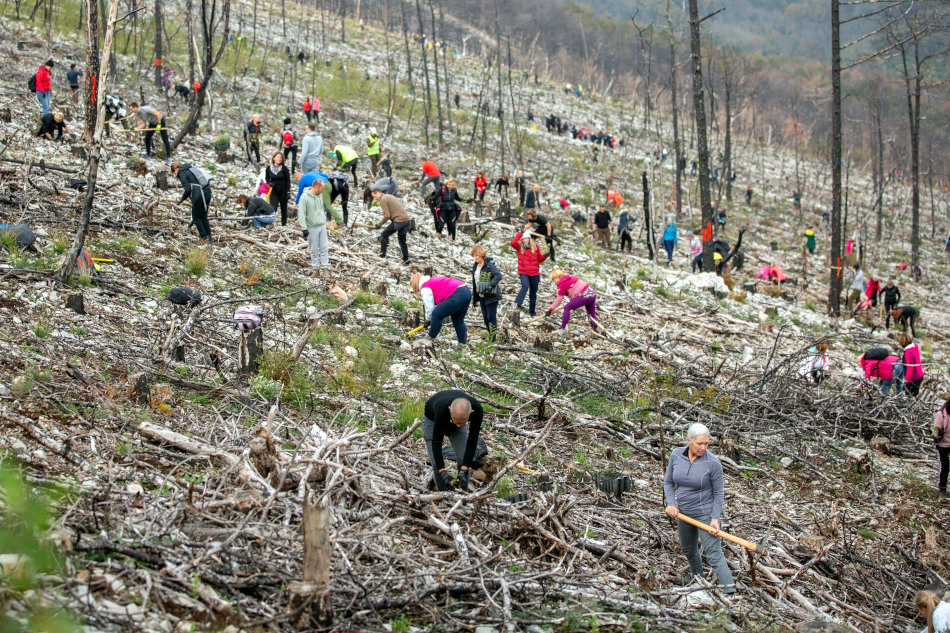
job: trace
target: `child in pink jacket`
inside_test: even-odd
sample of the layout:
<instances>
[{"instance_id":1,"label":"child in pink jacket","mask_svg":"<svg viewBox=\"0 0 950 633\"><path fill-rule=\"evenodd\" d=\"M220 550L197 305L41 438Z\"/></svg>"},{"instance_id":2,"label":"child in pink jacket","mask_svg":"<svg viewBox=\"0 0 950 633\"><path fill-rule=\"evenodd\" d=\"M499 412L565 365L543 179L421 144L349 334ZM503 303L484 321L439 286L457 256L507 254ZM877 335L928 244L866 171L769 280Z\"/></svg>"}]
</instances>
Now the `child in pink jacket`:
<instances>
[{"instance_id":1,"label":"child in pink jacket","mask_svg":"<svg viewBox=\"0 0 950 633\"><path fill-rule=\"evenodd\" d=\"M554 302L547 311L549 315L559 306L566 295L570 301L564 306L561 322L560 331L565 331L570 318L571 311L582 307L586 309L592 329L597 330L596 301L596 292L586 283L573 276L567 275L562 270L554 270L549 278L557 285L558 293Z\"/></svg>"},{"instance_id":2,"label":"child in pink jacket","mask_svg":"<svg viewBox=\"0 0 950 633\"><path fill-rule=\"evenodd\" d=\"M905 390L909 395L915 397L918 395L924 375L919 346L913 341L913 337L908 332L901 332L897 338L898 343L903 349L901 361L904 367L904 379Z\"/></svg>"},{"instance_id":3,"label":"child in pink jacket","mask_svg":"<svg viewBox=\"0 0 950 633\"><path fill-rule=\"evenodd\" d=\"M892 384L896 383L898 396L903 394L903 385L899 377L894 375L894 364L900 360L898 356L888 355L882 359L864 358L867 353L861 355L858 359L858 363L863 369L865 379L877 378L881 380L880 387L882 395L887 396Z\"/></svg>"}]
</instances>

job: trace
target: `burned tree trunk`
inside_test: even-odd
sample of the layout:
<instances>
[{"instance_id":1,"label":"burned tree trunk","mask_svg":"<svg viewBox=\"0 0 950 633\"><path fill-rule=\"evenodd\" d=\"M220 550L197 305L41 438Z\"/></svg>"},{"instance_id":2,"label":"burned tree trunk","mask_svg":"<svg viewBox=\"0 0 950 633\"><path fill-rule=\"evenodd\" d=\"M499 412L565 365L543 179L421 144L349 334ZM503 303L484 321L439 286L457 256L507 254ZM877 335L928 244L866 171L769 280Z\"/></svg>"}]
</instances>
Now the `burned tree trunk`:
<instances>
[{"instance_id":1,"label":"burned tree trunk","mask_svg":"<svg viewBox=\"0 0 950 633\"><path fill-rule=\"evenodd\" d=\"M98 7L96 0L86 0L85 4L86 48L86 65L83 95L83 107L85 108L83 140L87 143L92 142L96 126L98 111L97 84L100 78L100 69L99 30Z\"/></svg>"},{"instance_id":2,"label":"burned tree trunk","mask_svg":"<svg viewBox=\"0 0 950 633\"><path fill-rule=\"evenodd\" d=\"M712 216L708 143L702 68L702 59L700 45L700 19L698 13L698 0L689 0L689 15L692 71L693 75L693 90L694 112L699 168L700 199L702 212L703 244L702 262L704 271L714 271L712 240Z\"/></svg>"},{"instance_id":3,"label":"burned tree trunk","mask_svg":"<svg viewBox=\"0 0 950 633\"><path fill-rule=\"evenodd\" d=\"M647 173L645 170L642 174L643 204L644 216L644 224L646 231L646 239L648 251L648 258L653 261L655 257L655 243L651 213L649 193L649 186Z\"/></svg>"},{"instance_id":4,"label":"burned tree trunk","mask_svg":"<svg viewBox=\"0 0 950 633\"><path fill-rule=\"evenodd\" d=\"M154 79L156 87L161 88L162 62L163 53L162 48L162 9L161 0L155 0L154 19L155 38L154 43Z\"/></svg>"},{"instance_id":5,"label":"burned tree trunk","mask_svg":"<svg viewBox=\"0 0 950 633\"><path fill-rule=\"evenodd\" d=\"M424 24L419 0L416 0L416 4L419 27L422 38L420 42L422 57L422 63L424 71L426 94L426 101L424 111L424 127L425 144L427 148L429 145L429 131L431 100L431 89L428 69L426 47L426 38L424 32Z\"/></svg>"},{"instance_id":6,"label":"burned tree trunk","mask_svg":"<svg viewBox=\"0 0 950 633\"><path fill-rule=\"evenodd\" d=\"M829 283L828 308L829 314L836 316L840 314L840 303L842 287L841 243L842 239L841 207L842 203L841 171L842 149L841 124L841 90L840 25L838 0L832 0L831 5L832 43L832 192L831 219L831 242L830 263L831 267Z\"/></svg>"}]
</instances>

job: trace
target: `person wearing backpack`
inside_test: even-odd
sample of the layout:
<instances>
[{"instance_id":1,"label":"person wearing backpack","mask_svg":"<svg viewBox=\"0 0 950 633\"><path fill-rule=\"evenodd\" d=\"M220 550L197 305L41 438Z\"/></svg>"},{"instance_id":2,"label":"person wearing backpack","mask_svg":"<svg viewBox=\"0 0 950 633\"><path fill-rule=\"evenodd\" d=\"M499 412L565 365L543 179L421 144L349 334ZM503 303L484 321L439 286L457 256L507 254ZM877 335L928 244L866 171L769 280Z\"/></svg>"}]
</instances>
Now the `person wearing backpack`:
<instances>
[{"instance_id":1,"label":"person wearing backpack","mask_svg":"<svg viewBox=\"0 0 950 633\"><path fill-rule=\"evenodd\" d=\"M878 378L880 382L880 391L885 397L889 395L890 388L895 382L898 396L903 396L903 384L899 375L895 375L895 364L901 361L899 357L889 354L885 348L873 348L858 357L858 363L863 369L865 379Z\"/></svg>"},{"instance_id":2,"label":"person wearing backpack","mask_svg":"<svg viewBox=\"0 0 950 633\"><path fill-rule=\"evenodd\" d=\"M39 66L36 74L28 84L32 83L37 99L41 106L42 114L44 116L50 113L51 91L51 72L55 64L53 60L49 59L43 65Z\"/></svg>"},{"instance_id":3,"label":"person wearing backpack","mask_svg":"<svg viewBox=\"0 0 950 633\"><path fill-rule=\"evenodd\" d=\"M283 152L278 151L273 154L271 163L265 170L264 180L271 188L269 201L275 212L280 206L281 220L281 225L286 227L288 211L287 213L290 182L291 178L290 173L285 164Z\"/></svg>"},{"instance_id":4,"label":"person wearing backpack","mask_svg":"<svg viewBox=\"0 0 950 633\"><path fill-rule=\"evenodd\" d=\"M354 179L354 188L358 190L358 182L356 170L359 160L359 154L352 148L345 145L336 145L332 151L328 152L328 156L336 158L336 163L333 169L344 172L350 171Z\"/></svg>"},{"instance_id":5,"label":"person wearing backpack","mask_svg":"<svg viewBox=\"0 0 950 633\"><path fill-rule=\"evenodd\" d=\"M316 124L311 122L306 125L306 132L303 139L300 163L301 171L305 173L314 171L318 171L320 157L323 152L323 141L321 136L316 130Z\"/></svg>"},{"instance_id":6,"label":"person wearing backpack","mask_svg":"<svg viewBox=\"0 0 950 633\"><path fill-rule=\"evenodd\" d=\"M948 473L950 475L950 399L947 399L941 408L935 414L932 432L934 442L936 446L940 463L940 469L938 481L939 491L941 496L947 496Z\"/></svg>"},{"instance_id":7,"label":"person wearing backpack","mask_svg":"<svg viewBox=\"0 0 950 633\"><path fill-rule=\"evenodd\" d=\"M194 167L189 163L184 163L177 161L170 166L171 173L178 178L183 187L183 194L178 204L183 203L190 199L192 207L192 219L198 231L200 242L208 242L211 238L211 232L208 220L208 206L211 201L211 182L206 173L199 168Z\"/></svg>"},{"instance_id":8,"label":"person wearing backpack","mask_svg":"<svg viewBox=\"0 0 950 633\"><path fill-rule=\"evenodd\" d=\"M248 160L251 161L251 151L253 151L256 158L256 164L260 164L261 160L260 155L260 139L262 131L261 120L261 115L255 114L247 124L245 131L245 137L247 141L247 150Z\"/></svg>"},{"instance_id":9,"label":"person wearing backpack","mask_svg":"<svg viewBox=\"0 0 950 633\"><path fill-rule=\"evenodd\" d=\"M291 175L297 171L297 155L298 151L297 140L297 134L289 116L283 120L284 124L279 136L282 149L285 159L285 163L288 154L292 154L291 165Z\"/></svg>"},{"instance_id":10,"label":"person wearing backpack","mask_svg":"<svg viewBox=\"0 0 950 633\"><path fill-rule=\"evenodd\" d=\"M308 242L310 248L312 268L316 271L329 267L328 250L327 211L324 205L323 194L327 180L325 175L317 173L317 176L310 187L303 191L298 207L298 220L303 232L303 236Z\"/></svg>"},{"instance_id":11,"label":"person wearing backpack","mask_svg":"<svg viewBox=\"0 0 950 633\"><path fill-rule=\"evenodd\" d=\"M166 163L171 164L171 151L165 123L164 116L157 110L149 106L141 106L135 102L129 104L129 110L139 118L137 129L145 131L144 141L145 147L145 153L141 156L146 159L151 158L152 140L156 131L160 132L166 155Z\"/></svg>"}]
</instances>

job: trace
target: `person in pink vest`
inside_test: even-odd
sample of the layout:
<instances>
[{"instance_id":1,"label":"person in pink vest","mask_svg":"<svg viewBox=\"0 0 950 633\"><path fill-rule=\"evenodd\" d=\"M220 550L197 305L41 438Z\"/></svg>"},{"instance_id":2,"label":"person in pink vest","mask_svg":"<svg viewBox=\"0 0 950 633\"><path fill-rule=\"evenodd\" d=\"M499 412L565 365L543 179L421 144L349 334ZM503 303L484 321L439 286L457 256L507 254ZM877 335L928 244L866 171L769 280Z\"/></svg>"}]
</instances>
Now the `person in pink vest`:
<instances>
[{"instance_id":1,"label":"person in pink vest","mask_svg":"<svg viewBox=\"0 0 950 633\"><path fill-rule=\"evenodd\" d=\"M430 342L436 338L441 330L444 319L451 318L457 337L459 345L467 345L467 331L464 319L472 302L472 292L464 282L450 277L434 276L426 276L419 273L413 273L410 282L413 292L421 296L424 308L425 320L428 327L428 338Z\"/></svg>"},{"instance_id":2,"label":"person in pink vest","mask_svg":"<svg viewBox=\"0 0 950 633\"><path fill-rule=\"evenodd\" d=\"M874 348L858 357L858 363L863 369L865 379L878 378L880 382L881 395L888 396L892 384L896 383L898 396L903 394L903 386L899 376L894 375L894 366L901 358L888 354L884 348ZM885 352L880 355L876 352Z\"/></svg>"},{"instance_id":3,"label":"person in pink vest","mask_svg":"<svg viewBox=\"0 0 950 633\"><path fill-rule=\"evenodd\" d=\"M570 299L563 309L561 323L559 332L563 333L570 319L570 314L572 310L582 307L586 309L592 329L597 330L596 301L596 293L591 286L575 277L566 274L560 270L554 270L549 278L557 285L557 296L554 302L547 311L549 315L558 308L565 296Z\"/></svg>"},{"instance_id":4,"label":"person in pink vest","mask_svg":"<svg viewBox=\"0 0 950 633\"><path fill-rule=\"evenodd\" d=\"M933 439L937 449L940 462L940 469L938 482L939 490L941 496L947 496L948 473L950 473L950 399L948 399L935 415L932 432L933 432Z\"/></svg>"},{"instance_id":5,"label":"person in pink vest","mask_svg":"<svg viewBox=\"0 0 950 633\"><path fill-rule=\"evenodd\" d=\"M903 378L905 391L911 396L915 397L919 394L920 386L924 377L919 346L914 341L912 336L906 332L901 332L897 338L898 343L903 349L901 356L901 361L904 373Z\"/></svg>"}]
</instances>

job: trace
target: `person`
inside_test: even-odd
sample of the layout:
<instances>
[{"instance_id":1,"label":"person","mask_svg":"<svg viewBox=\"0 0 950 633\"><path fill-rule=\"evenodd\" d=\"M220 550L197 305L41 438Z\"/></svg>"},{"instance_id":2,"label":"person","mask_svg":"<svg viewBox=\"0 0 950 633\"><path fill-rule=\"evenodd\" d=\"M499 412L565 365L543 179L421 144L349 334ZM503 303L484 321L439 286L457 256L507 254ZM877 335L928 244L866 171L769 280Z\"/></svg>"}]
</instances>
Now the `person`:
<instances>
[{"instance_id":1,"label":"person","mask_svg":"<svg viewBox=\"0 0 950 633\"><path fill-rule=\"evenodd\" d=\"M296 173L298 164L297 159L298 152L297 137L297 132L289 117L285 117L283 121L283 126L279 134L279 139L285 159L285 163L288 155L292 155L291 162L291 174Z\"/></svg>"},{"instance_id":2,"label":"person","mask_svg":"<svg viewBox=\"0 0 950 633\"><path fill-rule=\"evenodd\" d=\"M497 329L497 307L502 295L500 285L502 275L491 257L487 257L487 251L482 245L476 245L470 252L471 257L475 260L472 269L472 288L473 304L480 307L484 323L488 332L488 340L492 343L496 341Z\"/></svg>"},{"instance_id":3,"label":"person","mask_svg":"<svg viewBox=\"0 0 950 633\"><path fill-rule=\"evenodd\" d=\"M487 189L487 180L483 171L478 171L476 176L473 181L473 193L472 200L484 201L484 197Z\"/></svg>"},{"instance_id":4,"label":"person","mask_svg":"<svg viewBox=\"0 0 950 633\"><path fill-rule=\"evenodd\" d=\"M376 178L378 165L380 160L380 139L375 127L370 129L366 139L367 153L371 163L371 171L374 179Z\"/></svg>"},{"instance_id":5,"label":"person","mask_svg":"<svg viewBox=\"0 0 950 633\"><path fill-rule=\"evenodd\" d=\"M534 237L540 236L545 238L548 248L548 255L554 263L555 257L553 227L552 223L543 214L539 214L536 209L532 208L525 213L528 220L523 230L529 233L535 234Z\"/></svg>"},{"instance_id":6,"label":"person","mask_svg":"<svg viewBox=\"0 0 950 633\"><path fill-rule=\"evenodd\" d=\"M902 347L901 359L904 375L903 374L904 390L909 396L917 397L923 380L924 374L919 346L914 342L913 337L906 332L901 332L897 338L898 344Z\"/></svg>"},{"instance_id":7,"label":"person","mask_svg":"<svg viewBox=\"0 0 950 633\"><path fill-rule=\"evenodd\" d=\"M394 177L382 177L370 185L365 186L363 190L363 202L367 211L372 207L374 200L372 194L374 187L383 193L399 198L399 180Z\"/></svg>"},{"instance_id":8,"label":"person","mask_svg":"<svg viewBox=\"0 0 950 633\"><path fill-rule=\"evenodd\" d=\"M285 164L285 158L283 152L279 150L273 154L271 163L265 170L265 181L271 188L269 196L269 200L275 212L280 208L281 220L281 225L286 227L288 213L287 209L291 176Z\"/></svg>"},{"instance_id":9,"label":"person","mask_svg":"<svg viewBox=\"0 0 950 633\"><path fill-rule=\"evenodd\" d=\"M876 279L869 275L865 288L864 294L871 303L872 308L877 306L878 297L881 292L880 282Z\"/></svg>"},{"instance_id":10,"label":"person","mask_svg":"<svg viewBox=\"0 0 950 633\"><path fill-rule=\"evenodd\" d=\"M853 270L850 286L849 285L850 291L846 304L847 311L851 311L853 305L859 301L861 296L864 291L865 279L859 264L855 264L852 266Z\"/></svg>"},{"instance_id":11,"label":"person","mask_svg":"<svg viewBox=\"0 0 950 633\"><path fill-rule=\"evenodd\" d=\"M825 372L830 369L830 364L828 352L829 346L828 342L821 342L808 349L807 355L799 370L799 374L805 378L808 383L819 384L824 380Z\"/></svg>"},{"instance_id":12,"label":"person","mask_svg":"<svg viewBox=\"0 0 950 633\"><path fill-rule=\"evenodd\" d=\"M111 130L112 126L109 121L113 120L120 122L124 130L127 126L125 120L128 114L127 106L122 98L117 95L106 95L105 100L105 115L104 119L105 133L107 137L111 135Z\"/></svg>"},{"instance_id":13,"label":"person","mask_svg":"<svg viewBox=\"0 0 950 633\"><path fill-rule=\"evenodd\" d=\"M702 423L694 423L687 429L687 447L673 449L668 464L664 480L665 512L676 520L680 545L688 560L692 577L703 577L702 559L698 547L700 540L708 563L715 571L720 585L727 596L736 592L734 579L722 551L721 541L718 535L724 500L724 476L721 462L708 448L710 440L710 430ZM696 527L678 518L679 513L711 526L712 532L701 531Z\"/></svg>"},{"instance_id":14,"label":"person","mask_svg":"<svg viewBox=\"0 0 950 633\"><path fill-rule=\"evenodd\" d=\"M693 259L691 264L692 272L695 273L697 266L697 259L701 271L701 257L703 249L703 244L701 236L701 230L696 228L693 232L693 236L690 242L690 252Z\"/></svg>"},{"instance_id":15,"label":"person","mask_svg":"<svg viewBox=\"0 0 950 633\"><path fill-rule=\"evenodd\" d=\"M441 172L433 161L425 159L422 163L422 174L420 177L420 189L422 197L426 198L426 188L431 183L435 192L439 189L440 185Z\"/></svg>"},{"instance_id":16,"label":"person","mask_svg":"<svg viewBox=\"0 0 950 633\"><path fill-rule=\"evenodd\" d=\"M318 123L320 122L320 114L321 108L320 99L314 96L312 99L312 103L311 114L315 122Z\"/></svg>"},{"instance_id":17,"label":"person","mask_svg":"<svg viewBox=\"0 0 950 633\"><path fill-rule=\"evenodd\" d=\"M941 587L929 587L919 591L915 594L914 603L919 613L925 620L927 625L920 633L945 633L950 630L950 602L944 599L946 595Z\"/></svg>"},{"instance_id":18,"label":"person","mask_svg":"<svg viewBox=\"0 0 950 633\"><path fill-rule=\"evenodd\" d=\"M310 250L311 264L315 271L328 268L329 264L328 251L327 211L324 205L323 194L327 180L324 174L317 173L310 187L303 192L298 205L298 220L303 232L303 236L308 242Z\"/></svg>"},{"instance_id":19,"label":"person","mask_svg":"<svg viewBox=\"0 0 950 633\"><path fill-rule=\"evenodd\" d=\"M428 327L427 343L432 343L440 332L445 318L451 318L459 346L467 345L467 330L464 318L472 301L472 293L465 283L453 278L438 276L426 276L417 272L411 276L410 285L413 292L421 296L423 304L425 322Z\"/></svg>"},{"instance_id":20,"label":"person","mask_svg":"<svg viewBox=\"0 0 950 633\"><path fill-rule=\"evenodd\" d=\"M323 151L323 141L321 136L316 130L316 124L311 122L306 125L306 129L301 148L300 166L303 173L306 173L319 170L319 161Z\"/></svg>"},{"instance_id":21,"label":"person","mask_svg":"<svg viewBox=\"0 0 950 633\"><path fill-rule=\"evenodd\" d=\"M64 116L62 112L56 112L43 115L40 120L40 127L34 136L43 137L49 140L53 139L53 134L55 131L57 140L61 139L64 132L71 135L71 132L64 122Z\"/></svg>"},{"instance_id":22,"label":"person","mask_svg":"<svg viewBox=\"0 0 950 633\"><path fill-rule=\"evenodd\" d=\"M208 206L211 201L211 186L202 187L193 169L191 164L176 161L170 165L170 172L177 177L182 185L184 191L179 203L180 204L190 199L192 210L192 220L195 225L199 235L199 241L206 242L210 241L211 237L210 225L208 219Z\"/></svg>"},{"instance_id":23,"label":"person","mask_svg":"<svg viewBox=\"0 0 950 633\"><path fill-rule=\"evenodd\" d=\"M248 160L251 161L251 152L253 151L256 163L260 164L261 160L260 155L260 139L262 131L261 122L261 115L255 114L247 124L245 131L245 136L247 143L247 152Z\"/></svg>"},{"instance_id":24,"label":"person","mask_svg":"<svg viewBox=\"0 0 950 633\"><path fill-rule=\"evenodd\" d=\"M523 310L522 306L527 293L529 297L529 316L536 317L536 301L540 278L540 264L546 260L539 246L529 233L519 231L514 236L511 242L511 246L517 254L517 270L519 275L521 286L515 301L518 308Z\"/></svg>"},{"instance_id":25,"label":"person","mask_svg":"<svg viewBox=\"0 0 950 633\"><path fill-rule=\"evenodd\" d=\"M620 252L623 252L625 243L626 243L628 252L632 252L632 225L635 220L627 210L623 210L620 215L618 223L618 231L620 243L619 248Z\"/></svg>"},{"instance_id":26,"label":"person","mask_svg":"<svg viewBox=\"0 0 950 633\"><path fill-rule=\"evenodd\" d=\"M350 171L354 180L354 188L358 188L358 180L356 170L359 160L359 155L354 149L346 145L338 144L332 150L327 152L328 157L337 159L333 169L344 172Z\"/></svg>"},{"instance_id":27,"label":"person","mask_svg":"<svg viewBox=\"0 0 950 633\"><path fill-rule=\"evenodd\" d=\"M601 246L609 249L611 244L611 235L610 227L612 218L607 210L604 206L600 206L599 211L595 214L593 219L595 227L595 232Z\"/></svg>"},{"instance_id":28,"label":"person","mask_svg":"<svg viewBox=\"0 0 950 633\"><path fill-rule=\"evenodd\" d=\"M388 222L391 222L383 231L379 238L381 249L380 257L385 258L387 252L390 236L396 232L402 255L403 264L410 264L407 242L407 235L411 228L411 220L401 201L393 195L386 192L388 184L381 180L371 186L372 198L379 203L382 214L381 220L377 223L376 228L380 228Z\"/></svg>"},{"instance_id":29,"label":"person","mask_svg":"<svg viewBox=\"0 0 950 633\"><path fill-rule=\"evenodd\" d=\"M526 191L526 183L523 171L519 170L517 173L515 180L515 186L519 201L519 207L525 207Z\"/></svg>"},{"instance_id":30,"label":"person","mask_svg":"<svg viewBox=\"0 0 950 633\"><path fill-rule=\"evenodd\" d=\"M527 192L525 199L524 206L526 210L540 208L541 204L540 197L540 185L535 184L530 191Z\"/></svg>"},{"instance_id":31,"label":"person","mask_svg":"<svg viewBox=\"0 0 950 633\"><path fill-rule=\"evenodd\" d=\"M590 285L577 278L566 274L560 270L553 270L550 277L557 287L557 297L547 311L548 316L556 310L566 295L569 299L563 310L559 333L563 334L570 319L570 314L572 310L582 307L586 309L591 327L595 332L598 328L596 310L596 293Z\"/></svg>"},{"instance_id":32,"label":"person","mask_svg":"<svg viewBox=\"0 0 950 633\"><path fill-rule=\"evenodd\" d=\"M454 96L454 102L457 109L460 107L460 96L457 92Z\"/></svg>"},{"instance_id":33,"label":"person","mask_svg":"<svg viewBox=\"0 0 950 633\"><path fill-rule=\"evenodd\" d=\"M896 383L896 391L900 397L903 393L903 385L899 376L895 375L894 368L895 363L899 362L899 357L890 354L883 348L874 348L859 356L858 363L863 369L865 379L878 378L880 382L880 390L883 396L888 396L891 386Z\"/></svg>"},{"instance_id":34,"label":"person","mask_svg":"<svg viewBox=\"0 0 950 633\"><path fill-rule=\"evenodd\" d=\"M886 319L886 328L889 329L891 315L891 311L899 305L901 297L900 288L894 284L893 279L888 279L885 286L879 294L883 296L883 309Z\"/></svg>"},{"instance_id":35,"label":"person","mask_svg":"<svg viewBox=\"0 0 950 633\"><path fill-rule=\"evenodd\" d=\"M938 481L939 492L943 496L947 495L948 474L950 474L950 394L947 394L945 402L935 414L932 432L933 439L937 449L940 466Z\"/></svg>"},{"instance_id":36,"label":"person","mask_svg":"<svg viewBox=\"0 0 950 633\"><path fill-rule=\"evenodd\" d=\"M308 122L312 122L312 108L313 110L312 96L307 96L303 103L303 110L305 115Z\"/></svg>"},{"instance_id":37,"label":"person","mask_svg":"<svg viewBox=\"0 0 950 633\"><path fill-rule=\"evenodd\" d=\"M252 225L256 228L260 228L272 224L275 219L275 210L267 201L260 197L249 197L244 194L237 196L237 203L246 210L245 217L250 218Z\"/></svg>"},{"instance_id":38,"label":"person","mask_svg":"<svg viewBox=\"0 0 950 633\"><path fill-rule=\"evenodd\" d=\"M623 196L618 192L607 188L606 193L607 205L611 207L617 208L621 206L624 200Z\"/></svg>"},{"instance_id":39,"label":"person","mask_svg":"<svg viewBox=\"0 0 950 633\"><path fill-rule=\"evenodd\" d=\"M918 315L917 309L909 305L905 305L891 309L890 316L895 319L895 323L899 323L905 332L909 323L912 335L912 336L917 337L915 329L915 321Z\"/></svg>"},{"instance_id":40,"label":"person","mask_svg":"<svg viewBox=\"0 0 950 633\"><path fill-rule=\"evenodd\" d=\"M52 76L51 71L55 65L53 60L49 59L44 64L39 66L36 75L36 97L41 106L41 115L44 116L50 113L51 91Z\"/></svg>"},{"instance_id":41,"label":"person","mask_svg":"<svg viewBox=\"0 0 950 633\"><path fill-rule=\"evenodd\" d=\"M457 466L457 479L460 490L467 491L470 483L471 470L475 455L483 418L483 410L481 405L474 397L459 390L444 390L434 394L425 403L422 421L422 429L433 474L434 482L438 491L451 491L452 478L445 467L443 444L447 436L455 451Z\"/></svg>"},{"instance_id":42,"label":"person","mask_svg":"<svg viewBox=\"0 0 950 633\"><path fill-rule=\"evenodd\" d=\"M137 129L145 131L144 139L145 151L142 157L148 159L151 157L152 144L153 137L156 131L160 132L166 155L166 163L171 163L171 151L165 123L165 119L161 112L150 106L141 106L135 102L129 104L129 110L138 117Z\"/></svg>"},{"instance_id":43,"label":"person","mask_svg":"<svg viewBox=\"0 0 950 633\"><path fill-rule=\"evenodd\" d=\"M323 195L325 209L330 213L332 203L339 197L341 198L341 204L344 228L348 223L348 211L349 189L346 173L338 171L332 171L327 176L327 185L324 190Z\"/></svg>"},{"instance_id":44,"label":"person","mask_svg":"<svg viewBox=\"0 0 950 633\"><path fill-rule=\"evenodd\" d=\"M387 148L383 148L382 152L384 152L378 166L377 177L383 177L388 178L392 177L392 162L393 151Z\"/></svg>"},{"instance_id":45,"label":"person","mask_svg":"<svg viewBox=\"0 0 950 633\"><path fill-rule=\"evenodd\" d=\"M678 234L676 225L673 216L669 216L667 219L663 236L663 242L667 255L669 265L672 265L673 250L678 241Z\"/></svg>"},{"instance_id":46,"label":"person","mask_svg":"<svg viewBox=\"0 0 950 633\"><path fill-rule=\"evenodd\" d=\"M806 248L810 254L814 254L816 249L816 238L814 230L812 226L809 226L803 233L806 242L805 245Z\"/></svg>"},{"instance_id":47,"label":"person","mask_svg":"<svg viewBox=\"0 0 950 633\"><path fill-rule=\"evenodd\" d=\"M432 192L432 203L436 217L436 230L441 237L443 224L448 230L447 240L455 243L456 226L461 208L458 204L460 200L455 178L449 178L440 188Z\"/></svg>"},{"instance_id":48,"label":"person","mask_svg":"<svg viewBox=\"0 0 950 633\"><path fill-rule=\"evenodd\" d=\"M747 204L751 204L751 203L753 196L753 189L750 183L747 187L745 194Z\"/></svg>"},{"instance_id":49,"label":"person","mask_svg":"<svg viewBox=\"0 0 950 633\"><path fill-rule=\"evenodd\" d=\"M726 211L722 208L717 215L717 222L720 228L724 228L726 225Z\"/></svg>"},{"instance_id":50,"label":"person","mask_svg":"<svg viewBox=\"0 0 950 633\"><path fill-rule=\"evenodd\" d=\"M329 179L328 175L321 172L309 172L304 174L299 173L294 175L293 178L297 183L298 187L294 204L291 205L291 208L296 208L300 201L304 192L310 188L315 180L322 178L325 182Z\"/></svg>"},{"instance_id":51,"label":"person","mask_svg":"<svg viewBox=\"0 0 950 633\"><path fill-rule=\"evenodd\" d=\"M70 70L66 73L73 103L78 106L80 101L80 78L84 75L83 71L78 70L75 63L70 65Z\"/></svg>"},{"instance_id":52,"label":"person","mask_svg":"<svg viewBox=\"0 0 950 633\"><path fill-rule=\"evenodd\" d=\"M504 173L502 176L495 181L494 186L497 194L502 198L507 199L508 195L509 183L508 173Z\"/></svg>"}]
</instances>

